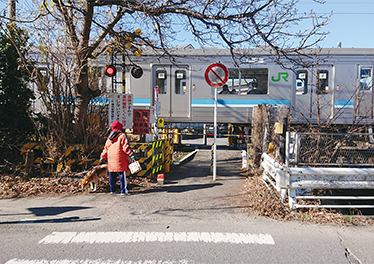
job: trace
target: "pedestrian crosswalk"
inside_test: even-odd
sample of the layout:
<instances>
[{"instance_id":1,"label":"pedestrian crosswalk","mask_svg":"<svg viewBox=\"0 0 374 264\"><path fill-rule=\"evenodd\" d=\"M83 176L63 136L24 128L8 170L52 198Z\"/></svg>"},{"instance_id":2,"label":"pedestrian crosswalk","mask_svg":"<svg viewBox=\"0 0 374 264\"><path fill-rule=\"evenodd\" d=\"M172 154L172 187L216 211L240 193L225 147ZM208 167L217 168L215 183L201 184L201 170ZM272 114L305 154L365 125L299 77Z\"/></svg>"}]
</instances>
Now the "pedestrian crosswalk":
<instances>
[{"instance_id":1,"label":"pedestrian crosswalk","mask_svg":"<svg viewBox=\"0 0 374 264\"><path fill-rule=\"evenodd\" d=\"M79 243L87 243L91 244L96 243L125 243L148 242L193 242L216 243L247 244L263 244L274 245L275 243L271 235L267 234L232 233L202 232L54 232L38 242L41 244L56 244Z\"/></svg>"},{"instance_id":2,"label":"pedestrian crosswalk","mask_svg":"<svg viewBox=\"0 0 374 264\"><path fill-rule=\"evenodd\" d=\"M66 245L70 244L74 245L81 244L92 244L129 243L198 243L231 244L243 245L254 244L269 246L276 245L273 237L269 234L232 233L214 232L53 232L40 240L38 244L42 246L53 245ZM43 259L29 259L13 258L4 263L7 264L45 264L49 263L58 264L194 264L195 262L191 260L184 259L172 260L157 260L153 259L132 261L119 259L60 259L51 260Z\"/></svg>"},{"instance_id":3,"label":"pedestrian crosswalk","mask_svg":"<svg viewBox=\"0 0 374 264\"><path fill-rule=\"evenodd\" d=\"M116 260L105 260L101 259L91 260L87 259L81 260L69 260L65 259L61 260L36 260L16 259L12 259L5 263L6 264L52 264L50 263L57 264L195 264L195 262L188 260L146 260L136 261Z\"/></svg>"}]
</instances>

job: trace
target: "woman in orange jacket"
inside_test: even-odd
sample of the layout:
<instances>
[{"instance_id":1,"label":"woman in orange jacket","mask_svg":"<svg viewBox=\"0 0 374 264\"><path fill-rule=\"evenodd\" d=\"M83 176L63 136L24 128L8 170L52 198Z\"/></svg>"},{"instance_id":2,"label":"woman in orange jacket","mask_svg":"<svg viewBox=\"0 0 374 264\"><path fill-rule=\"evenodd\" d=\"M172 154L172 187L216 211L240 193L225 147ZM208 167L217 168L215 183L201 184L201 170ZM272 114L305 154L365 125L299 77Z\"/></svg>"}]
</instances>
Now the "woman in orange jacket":
<instances>
[{"instance_id":1,"label":"woman in orange jacket","mask_svg":"<svg viewBox=\"0 0 374 264\"><path fill-rule=\"evenodd\" d=\"M110 191L113 194L116 190L116 185L117 175L119 176L120 182L120 189L121 195L128 194L126 176L126 172L129 168L129 162L128 157L131 157L131 159L135 159L135 155L129 145L129 142L125 133L122 133L123 125L118 121L114 121L111 125L112 131L106 141L106 143L100 157L101 157L100 162L103 160L107 160L108 166L109 175Z\"/></svg>"}]
</instances>

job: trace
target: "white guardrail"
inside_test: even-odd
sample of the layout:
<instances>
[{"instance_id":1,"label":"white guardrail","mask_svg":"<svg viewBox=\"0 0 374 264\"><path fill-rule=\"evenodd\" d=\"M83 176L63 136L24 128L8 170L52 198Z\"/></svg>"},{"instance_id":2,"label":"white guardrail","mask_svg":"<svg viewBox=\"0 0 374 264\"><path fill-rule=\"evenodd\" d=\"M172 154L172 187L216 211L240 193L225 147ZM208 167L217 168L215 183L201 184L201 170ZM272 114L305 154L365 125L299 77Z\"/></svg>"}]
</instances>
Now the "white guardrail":
<instances>
[{"instance_id":1,"label":"white guardrail","mask_svg":"<svg viewBox=\"0 0 374 264\"><path fill-rule=\"evenodd\" d=\"M261 167L263 170L263 181L266 185L271 186L279 193L282 200L284 201L288 194L289 204L290 208L294 209L301 208L318 207L333 208L374 208L374 196L347 196L328 194L324 194L319 196L313 195L313 190L344 189L353 189L355 190L374 189L374 168L312 168L288 167L269 155L265 153L262 156ZM331 200L327 203L318 204L299 203L300 200ZM352 204L353 201L362 200L357 204ZM333 200L340 202L332 202Z\"/></svg>"}]
</instances>

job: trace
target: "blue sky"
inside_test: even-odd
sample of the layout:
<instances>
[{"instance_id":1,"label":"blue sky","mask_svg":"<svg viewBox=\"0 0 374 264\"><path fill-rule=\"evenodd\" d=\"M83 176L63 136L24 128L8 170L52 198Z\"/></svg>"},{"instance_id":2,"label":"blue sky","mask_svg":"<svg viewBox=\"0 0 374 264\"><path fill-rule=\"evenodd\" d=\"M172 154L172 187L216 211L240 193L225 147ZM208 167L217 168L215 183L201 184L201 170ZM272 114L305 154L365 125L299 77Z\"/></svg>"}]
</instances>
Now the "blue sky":
<instances>
[{"instance_id":1,"label":"blue sky","mask_svg":"<svg viewBox=\"0 0 374 264\"><path fill-rule=\"evenodd\" d=\"M341 42L343 48L374 48L374 32L373 28L374 10L374 0L326 0L326 4L320 5L315 3L311 0L300 0L299 6L301 11L303 9L305 10L313 8L316 13L328 14L333 13L332 19L329 25L325 27L325 31L331 32L321 44L321 46L327 48L336 47L338 42Z\"/></svg>"},{"instance_id":2,"label":"blue sky","mask_svg":"<svg viewBox=\"0 0 374 264\"><path fill-rule=\"evenodd\" d=\"M320 45L327 48L336 47L338 42L341 42L343 48L349 48L353 47L358 48L374 48L374 31L373 27L374 13L374 0L325 0L325 4L318 4L310 0L300 0L298 7L301 13L305 11L306 12L312 9L319 14L327 14L333 13L332 20L328 26L326 26L324 31L331 32ZM195 42L184 35L185 36L181 36L181 46L189 42L197 48L198 46ZM7 4L8 0L0 0L0 10L7 9ZM18 0L17 8L21 8L28 0Z\"/></svg>"},{"instance_id":3,"label":"blue sky","mask_svg":"<svg viewBox=\"0 0 374 264\"><path fill-rule=\"evenodd\" d=\"M338 42L341 42L341 47L346 48L374 48L374 0L325 0L325 4L319 4L311 0L300 0L297 6L300 14L309 13L312 8L317 14L322 14L329 16L332 12L332 17L330 23L324 27L324 32L329 32L324 41L319 43L321 47L328 48L337 47ZM188 42L193 44L196 49L198 45L192 38L188 38L184 33L180 33L179 38L186 41L181 41L182 45Z\"/></svg>"}]
</instances>

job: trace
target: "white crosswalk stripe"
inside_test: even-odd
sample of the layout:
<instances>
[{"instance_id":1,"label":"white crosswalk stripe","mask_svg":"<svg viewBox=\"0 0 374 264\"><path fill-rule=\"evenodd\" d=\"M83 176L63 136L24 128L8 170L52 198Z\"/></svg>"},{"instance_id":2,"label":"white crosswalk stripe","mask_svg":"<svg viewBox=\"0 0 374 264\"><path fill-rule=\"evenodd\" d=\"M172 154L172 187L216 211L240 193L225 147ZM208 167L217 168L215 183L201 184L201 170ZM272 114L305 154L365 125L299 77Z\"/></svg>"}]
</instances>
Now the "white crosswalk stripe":
<instances>
[{"instance_id":1,"label":"white crosswalk stripe","mask_svg":"<svg viewBox=\"0 0 374 264\"><path fill-rule=\"evenodd\" d=\"M245 244L253 244L274 245L275 241L270 234L260 234L238 233L227 233L205 232L54 232L39 241L39 244L57 244L80 243L87 243L91 244L96 243L125 243L148 242L193 242L216 243Z\"/></svg>"},{"instance_id":2,"label":"white crosswalk stripe","mask_svg":"<svg viewBox=\"0 0 374 264\"><path fill-rule=\"evenodd\" d=\"M17 259L13 259L8 261L4 264L52 264L50 263L57 264L192 264L196 263L188 260L151 260L135 261L113 260L104 260L100 259L94 260L43 260L35 260Z\"/></svg>"},{"instance_id":3,"label":"white crosswalk stripe","mask_svg":"<svg viewBox=\"0 0 374 264\"><path fill-rule=\"evenodd\" d=\"M247 244L276 245L273 237L269 234L232 233L208 232L53 232L39 241L39 244L77 244L82 243L93 244L126 243L176 242L189 243L215 243L238 244ZM51 263L56 264L195 264L194 261L185 259L179 260L141 260L133 261L129 260L97 259L92 260L88 259L57 259L53 260L39 259L23 259L13 258L4 263L7 264L47 264Z\"/></svg>"}]
</instances>

